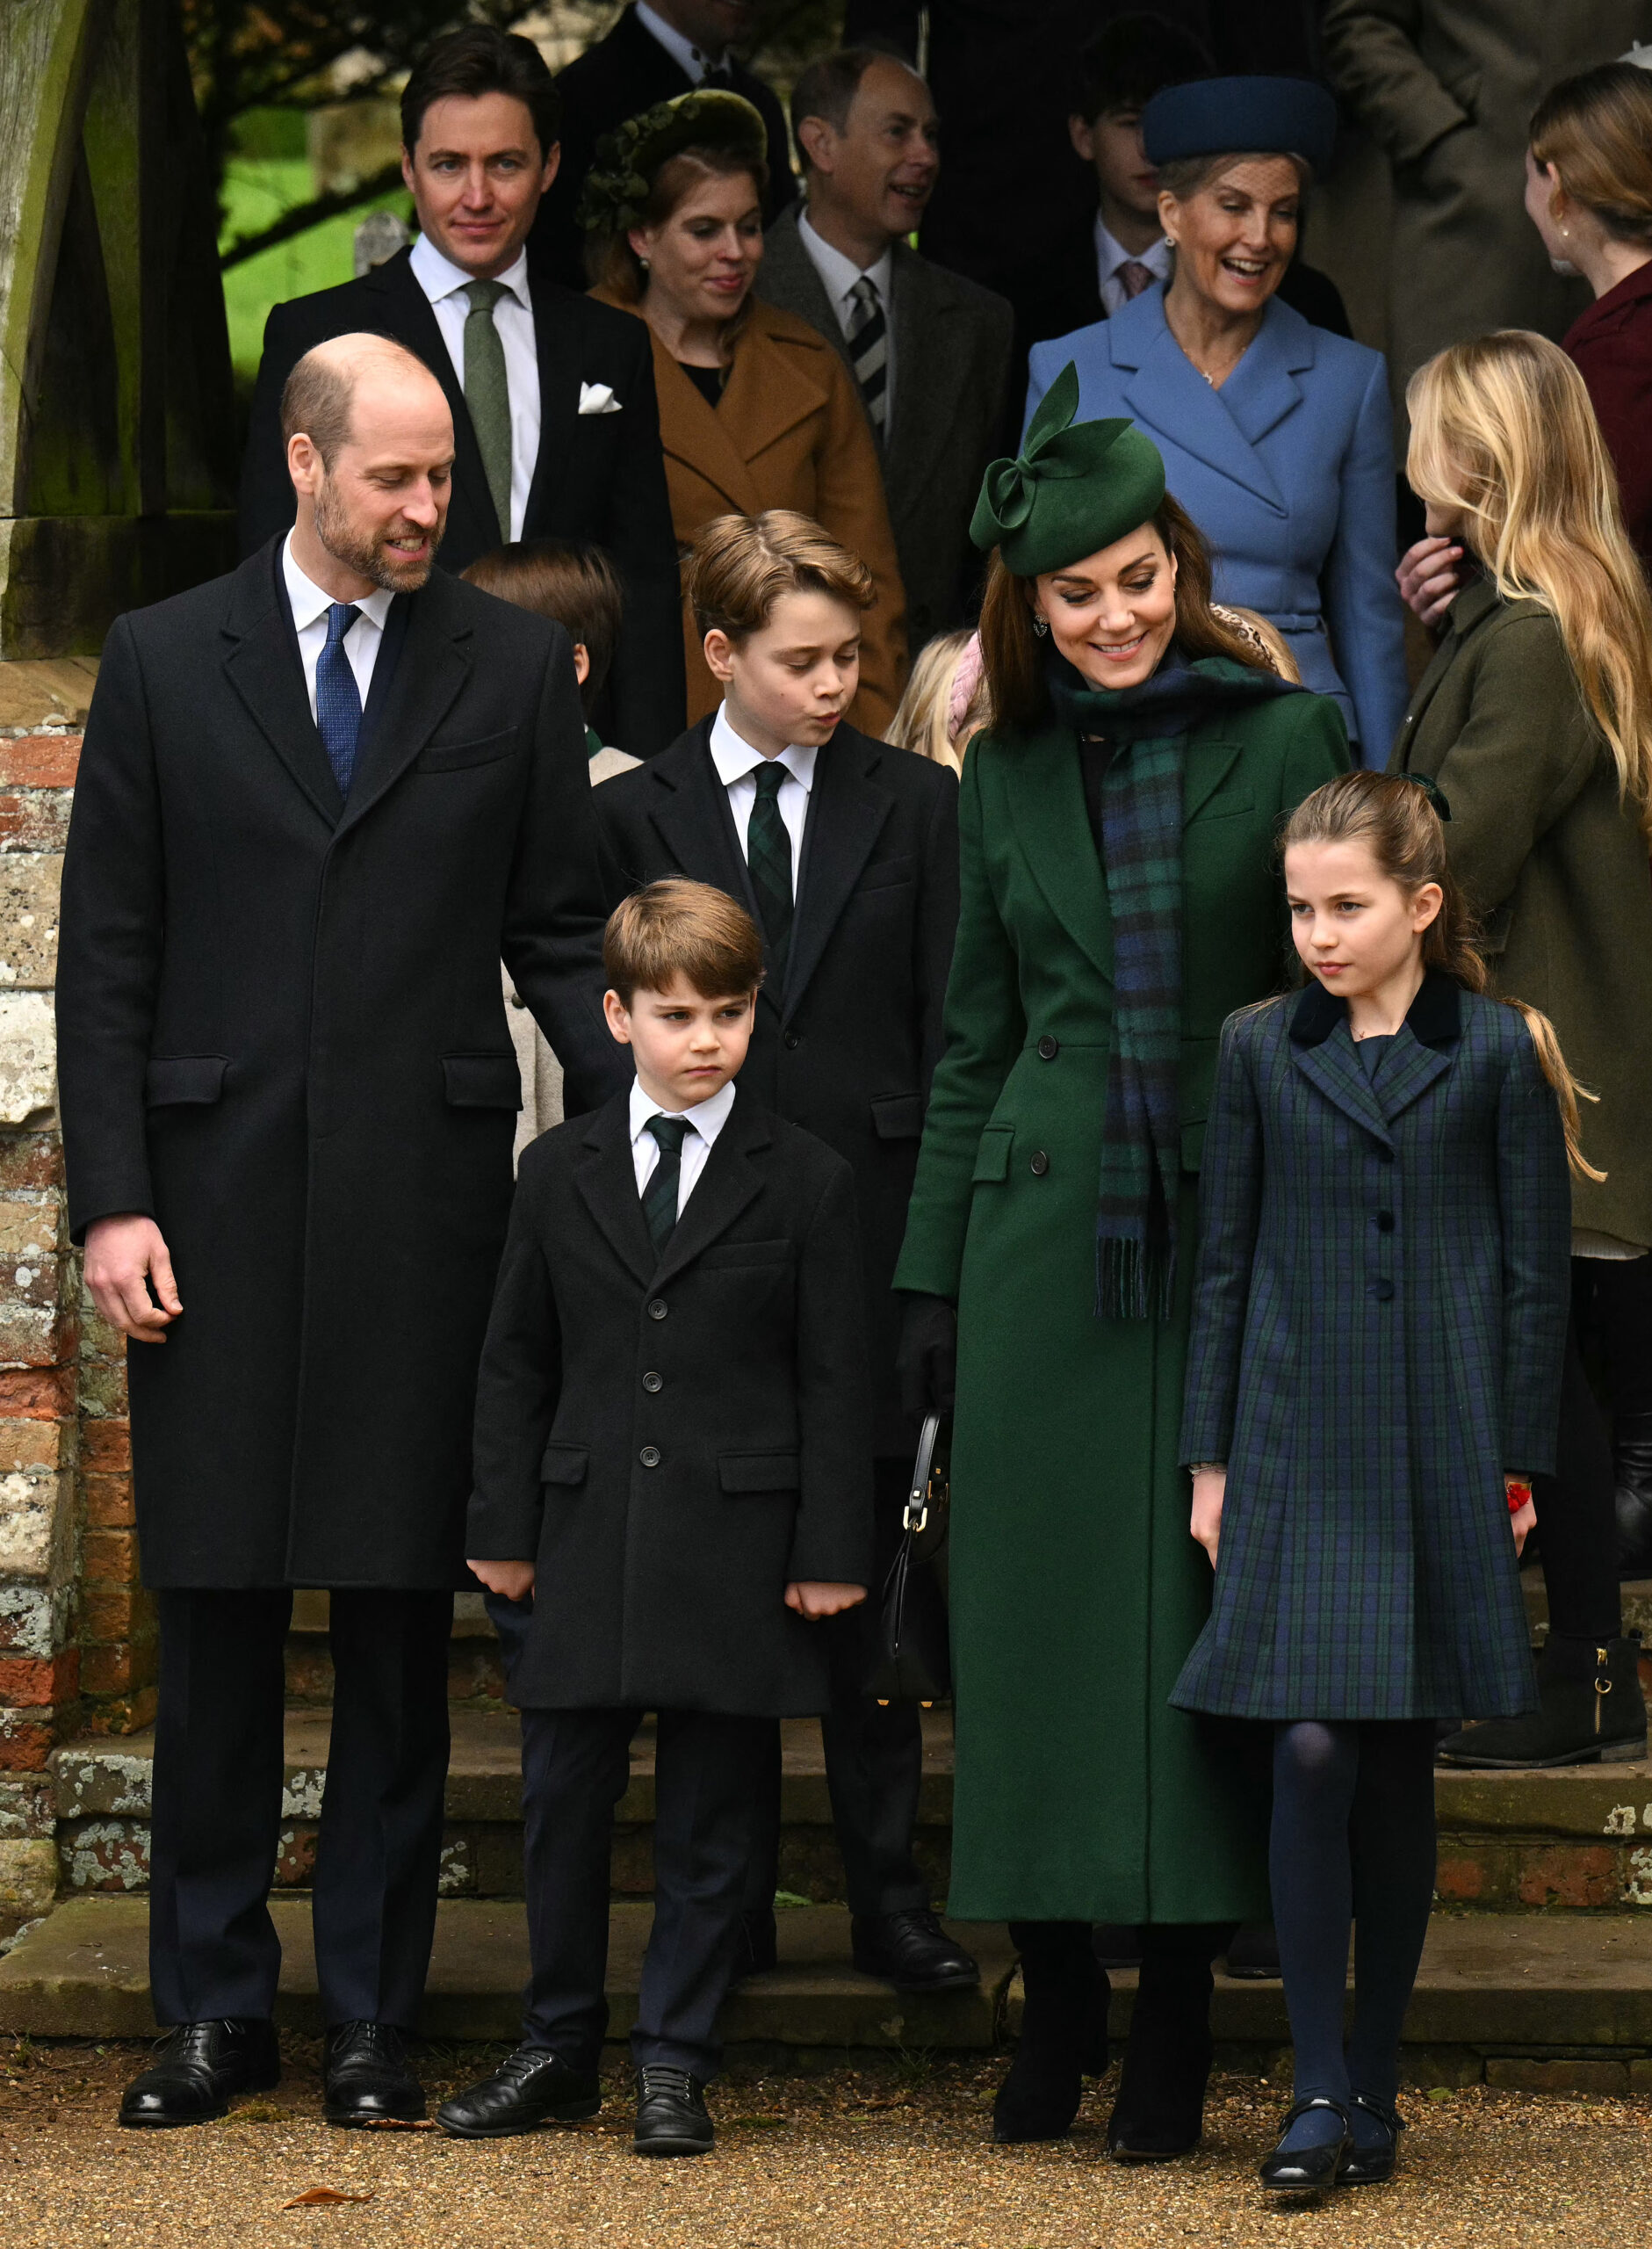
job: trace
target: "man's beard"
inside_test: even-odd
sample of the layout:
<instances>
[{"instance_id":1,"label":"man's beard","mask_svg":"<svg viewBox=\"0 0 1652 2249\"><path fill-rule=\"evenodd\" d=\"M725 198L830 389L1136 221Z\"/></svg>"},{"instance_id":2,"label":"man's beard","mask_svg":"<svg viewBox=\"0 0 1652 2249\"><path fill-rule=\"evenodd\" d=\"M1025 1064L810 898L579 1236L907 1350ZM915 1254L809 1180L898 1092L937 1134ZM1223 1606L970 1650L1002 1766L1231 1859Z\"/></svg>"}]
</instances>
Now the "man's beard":
<instances>
[{"instance_id":1,"label":"man's beard","mask_svg":"<svg viewBox=\"0 0 1652 2249\"><path fill-rule=\"evenodd\" d=\"M429 577L441 527L428 535L429 552L422 561L412 561L396 556L387 546L387 533L377 539L357 532L335 495L330 479L324 475L314 501L314 530L321 544L338 562L391 592L412 592L422 587Z\"/></svg>"}]
</instances>

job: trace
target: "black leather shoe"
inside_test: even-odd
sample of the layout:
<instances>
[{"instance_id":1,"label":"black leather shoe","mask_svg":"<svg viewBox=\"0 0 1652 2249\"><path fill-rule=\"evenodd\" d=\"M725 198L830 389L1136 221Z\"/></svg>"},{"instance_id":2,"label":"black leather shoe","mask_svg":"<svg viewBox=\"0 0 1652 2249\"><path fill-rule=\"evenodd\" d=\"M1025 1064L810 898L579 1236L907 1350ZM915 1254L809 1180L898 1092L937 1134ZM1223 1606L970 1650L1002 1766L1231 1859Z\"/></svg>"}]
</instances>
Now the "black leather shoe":
<instances>
[{"instance_id":1,"label":"black leather shoe","mask_svg":"<svg viewBox=\"0 0 1652 2249\"><path fill-rule=\"evenodd\" d=\"M1081 2101L1084 2076L1101 2076L1108 2067L1107 2018L1110 1997L1109 1981L1091 1952L1086 1930L1066 1957L1022 1950L1023 2002L1021 2043L995 2097L992 2136L997 2145L1045 2142L1067 2137Z\"/></svg>"},{"instance_id":2,"label":"black leather shoe","mask_svg":"<svg viewBox=\"0 0 1652 2249\"><path fill-rule=\"evenodd\" d=\"M1259 2174L1263 2187L1281 2191L1307 2191L1328 2188L1338 2183L1352 2138L1347 2111L1328 2097L1316 2096L1295 2102L1286 2115L1280 2136L1282 2141L1293 2125L1303 2114L1320 2109L1332 2111L1341 2122L1339 2137L1286 2154L1279 2146L1260 2164Z\"/></svg>"},{"instance_id":3,"label":"black leather shoe","mask_svg":"<svg viewBox=\"0 0 1652 2249\"><path fill-rule=\"evenodd\" d=\"M638 2111L633 2143L633 2151L642 2155L665 2157L697 2155L711 2151L714 2144L714 2127L704 2105L703 2084L686 2071L667 2066L644 2066L637 2072Z\"/></svg>"},{"instance_id":4,"label":"black leather shoe","mask_svg":"<svg viewBox=\"0 0 1652 2249\"><path fill-rule=\"evenodd\" d=\"M436 2122L450 2136L476 2139L512 2137L532 2130L546 2122L569 2123L595 2116L601 2107L601 2081L596 2072L574 2070L553 2051L523 2045L518 2048L494 2073L442 2104L436 2111Z\"/></svg>"},{"instance_id":5,"label":"black leather shoe","mask_svg":"<svg viewBox=\"0 0 1652 2249\"><path fill-rule=\"evenodd\" d=\"M776 1915L772 1908L750 1909L742 1913L738 1947L731 1975L731 1983L739 1983L750 1976L772 1971L777 1965L777 1934Z\"/></svg>"},{"instance_id":6,"label":"black leather shoe","mask_svg":"<svg viewBox=\"0 0 1652 2249\"><path fill-rule=\"evenodd\" d=\"M1403 2128L1403 2122L1394 2108L1374 2096L1353 2093L1351 2105L1374 2119L1387 2135L1387 2146L1363 2147L1351 2138L1336 2173L1336 2183L1340 2187L1383 2182L1392 2175L1396 2166L1398 2134Z\"/></svg>"},{"instance_id":7,"label":"black leather shoe","mask_svg":"<svg viewBox=\"0 0 1652 2249\"><path fill-rule=\"evenodd\" d=\"M1244 1979L1279 1979L1281 1974L1277 1934L1272 1924L1243 1924L1228 1945L1226 1958L1227 1974L1231 1978Z\"/></svg>"},{"instance_id":8,"label":"black leather shoe","mask_svg":"<svg viewBox=\"0 0 1652 2249\"><path fill-rule=\"evenodd\" d=\"M425 2114L425 2096L408 2062L402 2032L393 2025L358 2021L335 2026L327 2035L324 2057L323 2115L328 2123L346 2127L421 2120Z\"/></svg>"},{"instance_id":9,"label":"black leather shoe","mask_svg":"<svg viewBox=\"0 0 1652 2249\"><path fill-rule=\"evenodd\" d=\"M853 1916L851 1930L854 1964L859 1971L891 1985L898 1992L915 1993L971 1988L979 1984L979 1968L974 1958L945 1934L934 1913L926 1907L876 1916Z\"/></svg>"},{"instance_id":10,"label":"black leather shoe","mask_svg":"<svg viewBox=\"0 0 1652 2249\"><path fill-rule=\"evenodd\" d=\"M280 2062L273 2024L264 2020L242 2021L224 2019L177 2025L156 2043L155 2061L126 2088L119 2114L119 2125L131 2128L169 2128L204 2122L224 2116L231 2099L239 2094L271 2088L279 2081Z\"/></svg>"}]
</instances>

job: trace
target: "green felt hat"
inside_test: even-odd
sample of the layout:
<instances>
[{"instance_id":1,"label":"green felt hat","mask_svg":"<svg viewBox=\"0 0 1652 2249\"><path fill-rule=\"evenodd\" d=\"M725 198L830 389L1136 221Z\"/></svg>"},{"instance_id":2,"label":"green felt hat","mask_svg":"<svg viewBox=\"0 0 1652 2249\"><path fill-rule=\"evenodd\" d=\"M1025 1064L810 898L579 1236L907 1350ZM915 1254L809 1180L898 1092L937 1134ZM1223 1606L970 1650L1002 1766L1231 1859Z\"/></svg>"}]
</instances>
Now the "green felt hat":
<instances>
[{"instance_id":1,"label":"green felt hat","mask_svg":"<svg viewBox=\"0 0 1652 2249\"><path fill-rule=\"evenodd\" d=\"M585 178L575 221L586 231L622 233L637 224L657 176L667 159L691 147L729 149L759 165L767 160L767 129L760 112L746 98L726 89L711 88L689 90L627 119L598 141L593 167Z\"/></svg>"},{"instance_id":2,"label":"green felt hat","mask_svg":"<svg viewBox=\"0 0 1652 2249\"><path fill-rule=\"evenodd\" d=\"M971 539L983 551L998 545L1006 567L1015 576L1029 578L1061 568L1115 542L1152 517L1165 495L1164 462L1157 448L1127 417L1075 423L1080 393L1076 366L1071 362L1051 383L1027 430L1019 456L993 462L988 468L970 524Z\"/></svg>"}]
</instances>

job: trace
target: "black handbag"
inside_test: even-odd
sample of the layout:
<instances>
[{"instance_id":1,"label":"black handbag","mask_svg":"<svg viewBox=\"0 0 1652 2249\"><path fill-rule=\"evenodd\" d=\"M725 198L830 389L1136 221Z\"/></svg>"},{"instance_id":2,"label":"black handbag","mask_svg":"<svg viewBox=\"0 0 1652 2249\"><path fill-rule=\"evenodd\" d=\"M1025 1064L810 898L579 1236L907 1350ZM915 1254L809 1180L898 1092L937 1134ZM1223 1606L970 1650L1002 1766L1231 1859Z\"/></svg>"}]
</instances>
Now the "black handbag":
<instances>
[{"instance_id":1,"label":"black handbag","mask_svg":"<svg viewBox=\"0 0 1652 2249\"><path fill-rule=\"evenodd\" d=\"M924 1422L905 1510L901 1542L883 1587L876 1665L867 1691L881 1703L916 1702L927 1706L951 1694L948 1583L950 1421L933 1414Z\"/></svg>"}]
</instances>

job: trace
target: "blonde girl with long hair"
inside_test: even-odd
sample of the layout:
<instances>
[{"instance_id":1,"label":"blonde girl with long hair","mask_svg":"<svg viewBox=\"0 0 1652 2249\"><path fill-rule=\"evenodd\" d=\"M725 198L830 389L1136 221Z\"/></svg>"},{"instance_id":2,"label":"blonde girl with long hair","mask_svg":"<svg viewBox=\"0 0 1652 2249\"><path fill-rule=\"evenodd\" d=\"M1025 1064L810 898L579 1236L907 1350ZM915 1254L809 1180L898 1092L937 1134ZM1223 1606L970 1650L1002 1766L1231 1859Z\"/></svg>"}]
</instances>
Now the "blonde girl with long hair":
<instances>
[{"instance_id":1,"label":"blonde girl with long hair","mask_svg":"<svg viewBox=\"0 0 1652 2249\"><path fill-rule=\"evenodd\" d=\"M1578 369L1553 343L1512 329L1456 344L1417 372L1407 392L1412 430L1406 474L1426 510L1429 532L1462 545L1475 570L1451 604L1438 653L1412 698L1389 767L1433 782L1450 808L1446 836L1450 865L1480 923L1491 992L1532 1004L1552 1022L1570 1067L1598 1103L1588 1111L1591 1155L1603 1175L1573 1177L1573 1299L1555 1477L1537 1492L1551 1630L1540 1667L1540 1712L1461 1732L1441 1746L1446 1762L1515 1767L1575 1763L1644 1746L1647 1723L1634 1644L1622 1637L1612 1439L1583 1370L1582 1340L1599 1327L1615 1401L1652 1436L1652 1149L1644 1127L1652 1096L1652 883L1648 866L1648 797L1652 797L1652 604L1621 517L1615 477Z\"/></svg>"}]
</instances>

